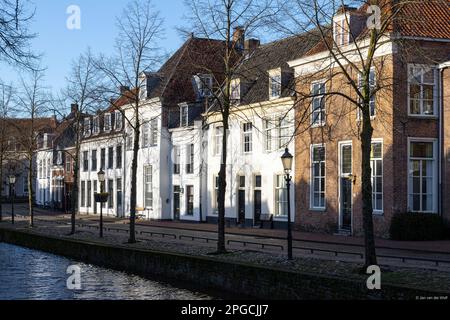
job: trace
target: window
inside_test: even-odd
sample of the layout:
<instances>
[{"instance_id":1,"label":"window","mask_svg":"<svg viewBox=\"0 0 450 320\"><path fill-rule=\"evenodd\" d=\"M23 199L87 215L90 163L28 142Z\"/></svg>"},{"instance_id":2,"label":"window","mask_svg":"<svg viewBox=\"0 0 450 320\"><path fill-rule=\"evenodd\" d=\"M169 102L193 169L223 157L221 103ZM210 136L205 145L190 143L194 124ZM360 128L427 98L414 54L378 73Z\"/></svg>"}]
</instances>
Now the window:
<instances>
[{"instance_id":1,"label":"window","mask_svg":"<svg viewBox=\"0 0 450 320\"><path fill-rule=\"evenodd\" d=\"M108 150L108 169L112 169L113 168L114 154L114 149L113 147L109 147Z\"/></svg>"},{"instance_id":2,"label":"window","mask_svg":"<svg viewBox=\"0 0 450 320\"><path fill-rule=\"evenodd\" d=\"M91 164L91 169L92 171L96 171L97 169L97 150L92 150L91 153L92 151Z\"/></svg>"},{"instance_id":3,"label":"window","mask_svg":"<svg viewBox=\"0 0 450 320\"><path fill-rule=\"evenodd\" d=\"M63 152L61 151L57 151L57 164L58 166L63 164Z\"/></svg>"},{"instance_id":4,"label":"window","mask_svg":"<svg viewBox=\"0 0 450 320\"><path fill-rule=\"evenodd\" d=\"M277 74L275 75L271 75L270 78L270 89L269 87L270 93L270 97L273 98L279 98L281 95L282 84L281 83L282 77L281 79L281 74Z\"/></svg>"},{"instance_id":5,"label":"window","mask_svg":"<svg viewBox=\"0 0 450 320\"><path fill-rule=\"evenodd\" d=\"M120 145L116 147L116 167L117 169L121 169L122 167L122 146Z\"/></svg>"},{"instance_id":6,"label":"window","mask_svg":"<svg viewBox=\"0 0 450 320\"><path fill-rule=\"evenodd\" d=\"M150 210L153 206L153 197L152 176L152 166L145 166L144 169L144 204L146 208L150 208Z\"/></svg>"},{"instance_id":7,"label":"window","mask_svg":"<svg viewBox=\"0 0 450 320\"><path fill-rule=\"evenodd\" d=\"M89 118L85 118L87 119L84 119L84 136L87 137L91 134L91 122Z\"/></svg>"},{"instance_id":8,"label":"window","mask_svg":"<svg viewBox=\"0 0 450 320\"><path fill-rule=\"evenodd\" d=\"M285 180L284 175L278 175L274 178L276 179L275 184L275 214L276 216L287 217L287 192Z\"/></svg>"},{"instance_id":9,"label":"window","mask_svg":"<svg viewBox=\"0 0 450 320\"><path fill-rule=\"evenodd\" d=\"M291 139L291 134L290 130L291 130L290 120L287 116L283 116L279 121L279 133L278 148L286 148L288 145Z\"/></svg>"},{"instance_id":10,"label":"window","mask_svg":"<svg viewBox=\"0 0 450 320\"><path fill-rule=\"evenodd\" d=\"M158 120L156 119L152 119L151 122L151 141L150 139L151 146L157 146L158 144Z\"/></svg>"},{"instance_id":11,"label":"window","mask_svg":"<svg viewBox=\"0 0 450 320\"><path fill-rule=\"evenodd\" d=\"M217 156L221 155L222 148L223 134L223 127L221 126L216 126L214 130L214 155Z\"/></svg>"},{"instance_id":12,"label":"window","mask_svg":"<svg viewBox=\"0 0 450 320\"><path fill-rule=\"evenodd\" d=\"M311 122L313 126L320 126L324 125L325 117L325 105L324 107L325 99L324 95L325 93L325 85L324 81L319 83L314 83L312 86L312 122Z\"/></svg>"},{"instance_id":13,"label":"window","mask_svg":"<svg viewBox=\"0 0 450 320\"><path fill-rule=\"evenodd\" d=\"M71 172L71 163L72 159L71 158L67 156L66 159L66 163L65 161L66 169L65 167L66 173L66 174Z\"/></svg>"},{"instance_id":14,"label":"window","mask_svg":"<svg viewBox=\"0 0 450 320\"><path fill-rule=\"evenodd\" d=\"M262 186L262 176L260 175L255 175L255 179L254 183L255 185L255 189L260 189Z\"/></svg>"},{"instance_id":15,"label":"window","mask_svg":"<svg viewBox=\"0 0 450 320\"><path fill-rule=\"evenodd\" d=\"M186 173L189 174L193 174L194 170L194 144L191 144L186 147L186 155L187 159L186 166Z\"/></svg>"},{"instance_id":16,"label":"window","mask_svg":"<svg viewBox=\"0 0 450 320\"><path fill-rule=\"evenodd\" d=\"M207 74L199 74L195 76L194 77L197 87L199 98L209 97L212 95L213 79L211 75Z\"/></svg>"},{"instance_id":17,"label":"window","mask_svg":"<svg viewBox=\"0 0 450 320\"><path fill-rule=\"evenodd\" d=\"M86 203L86 188L85 181L81 181L81 205L79 206L84 207L85 207Z\"/></svg>"},{"instance_id":18,"label":"window","mask_svg":"<svg viewBox=\"0 0 450 320\"><path fill-rule=\"evenodd\" d=\"M372 143L371 158L372 180L372 201L373 211L379 213L383 211L383 159L382 161L383 153L383 143L379 142Z\"/></svg>"},{"instance_id":19,"label":"window","mask_svg":"<svg viewBox=\"0 0 450 320\"><path fill-rule=\"evenodd\" d=\"M186 187L186 214L192 216L194 213L194 187L189 185L187 186Z\"/></svg>"},{"instance_id":20,"label":"window","mask_svg":"<svg viewBox=\"0 0 450 320\"><path fill-rule=\"evenodd\" d=\"M179 146L174 146L173 149L173 170L174 174L180 174L180 160L181 156L180 153L181 151Z\"/></svg>"},{"instance_id":21,"label":"window","mask_svg":"<svg viewBox=\"0 0 450 320\"><path fill-rule=\"evenodd\" d=\"M112 179L109 179L108 182L108 208L110 209L114 208L114 200L113 202L114 196L114 183Z\"/></svg>"},{"instance_id":22,"label":"window","mask_svg":"<svg viewBox=\"0 0 450 320\"><path fill-rule=\"evenodd\" d=\"M284 116L264 119L264 147L266 152L271 152L283 148L287 147L290 142L292 138L292 119L290 115L282 115Z\"/></svg>"},{"instance_id":23,"label":"window","mask_svg":"<svg viewBox=\"0 0 450 320\"><path fill-rule=\"evenodd\" d=\"M102 148L101 151L101 165L100 163L101 168L99 169L104 169L106 168L105 163L106 154L105 156L106 151L105 148Z\"/></svg>"},{"instance_id":24,"label":"window","mask_svg":"<svg viewBox=\"0 0 450 320\"><path fill-rule=\"evenodd\" d=\"M243 131L242 136L242 140L243 146L242 144L242 149L244 153L251 153L252 151L252 129L253 127L251 122L247 123L244 123L242 127Z\"/></svg>"},{"instance_id":25,"label":"window","mask_svg":"<svg viewBox=\"0 0 450 320\"><path fill-rule=\"evenodd\" d=\"M180 126L183 127L188 126L189 124L189 120L188 113L189 109L187 105L182 105L180 108Z\"/></svg>"},{"instance_id":26,"label":"window","mask_svg":"<svg viewBox=\"0 0 450 320\"><path fill-rule=\"evenodd\" d=\"M372 69L370 70L369 79L370 94L371 94L369 105L370 111L370 117L374 117L376 113L375 102L375 93L373 92L376 88L376 84L375 71L376 70ZM361 74L359 74L358 77L358 87L361 93L362 93L363 87L363 79ZM361 111L362 110L358 109L357 116L358 119L361 119ZM362 105L362 101L360 97L358 98L360 105Z\"/></svg>"},{"instance_id":27,"label":"window","mask_svg":"<svg viewBox=\"0 0 450 320\"><path fill-rule=\"evenodd\" d=\"M115 111L115 130L118 131L122 130L123 124L123 117L121 112L119 111Z\"/></svg>"},{"instance_id":28,"label":"window","mask_svg":"<svg viewBox=\"0 0 450 320\"><path fill-rule=\"evenodd\" d=\"M93 134L98 134L100 131L99 118L97 117L96 116L93 120Z\"/></svg>"},{"instance_id":29,"label":"window","mask_svg":"<svg viewBox=\"0 0 450 320\"><path fill-rule=\"evenodd\" d=\"M238 79L236 80L232 80L231 85L231 91L230 96L231 100L240 100L241 95L241 91L240 80Z\"/></svg>"},{"instance_id":30,"label":"window","mask_svg":"<svg viewBox=\"0 0 450 320\"><path fill-rule=\"evenodd\" d=\"M273 140L276 139L276 128L275 121L272 119L265 119L264 121L265 141L265 149L268 153L269 152L273 151Z\"/></svg>"},{"instance_id":31,"label":"window","mask_svg":"<svg viewBox=\"0 0 450 320\"><path fill-rule=\"evenodd\" d=\"M321 145L314 145L311 149L311 207L315 209L325 209L325 183L326 179L325 172L325 146Z\"/></svg>"},{"instance_id":32,"label":"window","mask_svg":"<svg viewBox=\"0 0 450 320\"><path fill-rule=\"evenodd\" d=\"M433 116L437 115L438 93L438 73L436 68L425 66L412 66L410 65L408 69L409 101L409 111L410 115Z\"/></svg>"},{"instance_id":33,"label":"window","mask_svg":"<svg viewBox=\"0 0 450 320\"><path fill-rule=\"evenodd\" d=\"M104 116L104 131L106 132L111 130L111 115L110 113L106 113Z\"/></svg>"},{"instance_id":34,"label":"window","mask_svg":"<svg viewBox=\"0 0 450 320\"><path fill-rule=\"evenodd\" d=\"M435 143L431 141L411 141L409 147L409 186L408 184L409 195L408 199L409 209L414 212L436 212L435 204L436 186L436 173L437 167L435 153Z\"/></svg>"},{"instance_id":35,"label":"window","mask_svg":"<svg viewBox=\"0 0 450 320\"><path fill-rule=\"evenodd\" d=\"M143 148L147 148L149 145L149 123L144 123L142 127L142 146Z\"/></svg>"},{"instance_id":36,"label":"window","mask_svg":"<svg viewBox=\"0 0 450 320\"><path fill-rule=\"evenodd\" d=\"M87 181L87 206L89 209L92 205L91 186L91 181Z\"/></svg>"},{"instance_id":37,"label":"window","mask_svg":"<svg viewBox=\"0 0 450 320\"><path fill-rule=\"evenodd\" d=\"M127 128L126 139L126 150L129 151L133 150L134 144L134 138L133 131L131 127L132 126L128 126Z\"/></svg>"},{"instance_id":38,"label":"window","mask_svg":"<svg viewBox=\"0 0 450 320\"><path fill-rule=\"evenodd\" d=\"M89 151L83 151L83 171L86 172L89 170L88 152Z\"/></svg>"},{"instance_id":39,"label":"window","mask_svg":"<svg viewBox=\"0 0 450 320\"><path fill-rule=\"evenodd\" d=\"M340 17L342 18L336 19L334 21L334 38L335 44L339 46L348 44L349 43L349 39L350 33L349 35L347 19L345 16Z\"/></svg>"},{"instance_id":40,"label":"window","mask_svg":"<svg viewBox=\"0 0 450 320\"><path fill-rule=\"evenodd\" d=\"M51 160L49 159L47 159L47 178L50 178L51 168Z\"/></svg>"}]
</instances>

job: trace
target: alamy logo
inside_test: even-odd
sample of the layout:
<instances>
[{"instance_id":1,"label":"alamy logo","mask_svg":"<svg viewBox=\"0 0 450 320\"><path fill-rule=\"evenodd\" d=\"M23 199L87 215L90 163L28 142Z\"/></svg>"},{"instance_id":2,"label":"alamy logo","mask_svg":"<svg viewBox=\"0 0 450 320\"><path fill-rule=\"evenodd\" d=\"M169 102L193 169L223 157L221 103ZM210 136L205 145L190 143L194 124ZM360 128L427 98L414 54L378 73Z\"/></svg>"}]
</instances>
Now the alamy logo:
<instances>
[{"instance_id":1,"label":"alamy logo","mask_svg":"<svg viewBox=\"0 0 450 320\"><path fill-rule=\"evenodd\" d=\"M67 29L72 30L80 30L81 28L81 10L79 6L77 5L71 5L67 8L66 12L69 16L67 19L66 23Z\"/></svg>"},{"instance_id":2,"label":"alamy logo","mask_svg":"<svg viewBox=\"0 0 450 320\"><path fill-rule=\"evenodd\" d=\"M368 267L366 273L370 275L366 282L368 290L380 290L381 288L381 271L380 267L376 265L373 265Z\"/></svg>"},{"instance_id":3,"label":"alamy logo","mask_svg":"<svg viewBox=\"0 0 450 320\"><path fill-rule=\"evenodd\" d=\"M81 270L80 266L76 265L71 265L67 268L66 273L70 275L66 281L66 285L69 290L80 290L81 288Z\"/></svg>"},{"instance_id":4,"label":"alamy logo","mask_svg":"<svg viewBox=\"0 0 450 320\"><path fill-rule=\"evenodd\" d=\"M367 27L369 30L378 29L376 30L381 30L381 10L379 6L375 5L372 5L367 8L367 12L370 16L368 18L367 23Z\"/></svg>"}]
</instances>

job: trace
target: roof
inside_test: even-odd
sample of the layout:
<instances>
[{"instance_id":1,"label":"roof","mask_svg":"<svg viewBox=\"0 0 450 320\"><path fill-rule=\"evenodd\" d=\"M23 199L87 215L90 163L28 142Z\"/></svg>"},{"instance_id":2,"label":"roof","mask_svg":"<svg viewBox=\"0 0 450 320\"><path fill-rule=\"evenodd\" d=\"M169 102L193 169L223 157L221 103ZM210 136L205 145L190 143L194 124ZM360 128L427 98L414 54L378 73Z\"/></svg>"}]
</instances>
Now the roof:
<instances>
[{"instance_id":1,"label":"roof","mask_svg":"<svg viewBox=\"0 0 450 320\"><path fill-rule=\"evenodd\" d=\"M424 0L419 2L408 0L399 1L393 5L393 0L381 0L381 5L382 16L390 17L395 9L399 10L392 19L393 23L387 31L396 33L403 37L419 37L435 39L450 39L450 0ZM327 50L326 42L330 47L333 43L332 32L330 26L323 26L325 41L320 41L310 50L304 56L310 56ZM355 11L351 10L353 15L366 16L368 4L366 3ZM359 38L363 38L367 36L368 32L367 26L359 30L359 34L353 35Z\"/></svg>"},{"instance_id":2,"label":"roof","mask_svg":"<svg viewBox=\"0 0 450 320\"><path fill-rule=\"evenodd\" d=\"M313 31L306 33L290 37L262 45L256 49L253 53L242 62L238 69L235 77L246 83L247 88L242 94L240 101L241 104L249 104L261 102L269 100L269 76L268 71L274 69L280 68L289 72L292 72L289 67L287 62L301 57L317 43L317 34ZM289 83L284 83L282 96L286 97L290 94Z\"/></svg>"}]
</instances>

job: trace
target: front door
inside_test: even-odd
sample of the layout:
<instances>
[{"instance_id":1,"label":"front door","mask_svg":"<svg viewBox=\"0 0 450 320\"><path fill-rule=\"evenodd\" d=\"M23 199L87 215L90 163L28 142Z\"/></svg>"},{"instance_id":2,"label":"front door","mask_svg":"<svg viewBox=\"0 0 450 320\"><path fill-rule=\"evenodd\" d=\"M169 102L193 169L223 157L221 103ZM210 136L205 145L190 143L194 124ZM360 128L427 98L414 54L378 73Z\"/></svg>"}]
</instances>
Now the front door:
<instances>
[{"instance_id":1,"label":"front door","mask_svg":"<svg viewBox=\"0 0 450 320\"><path fill-rule=\"evenodd\" d=\"M245 190L239 190L238 193L238 223L240 224L244 224L245 222Z\"/></svg>"},{"instance_id":2,"label":"front door","mask_svg":"<svg viewBox=\"0 0 450 320\"><path fill-rule=\"evenodd\" d=\"M351 143L340 144L340 181L339 185L340 189L339 191L340 195L340 229L351 232L352 228L352 188L353 184L352 165L352 147Z\"/></svg>"},{"instance_id":3,"label":"front door","mask_svg":"<svg viewBox=\"0 0 450 320\"><path fill-rule=\"evenodd\" d=\"M175 186L174 188L173 199L173 206L174 220L178 221L180 218L180 188L179 186Z\"/></svg>"},{"instance_id":4,"label":"front door","mask_svg":"<svg viewBox=\"0 0 450 320\"><path fill-rule=\"evenodd\" d=\"M261 190L255 190L254 193L254 225L259 225L261 222Z\"/></svg>"}]
</instances>

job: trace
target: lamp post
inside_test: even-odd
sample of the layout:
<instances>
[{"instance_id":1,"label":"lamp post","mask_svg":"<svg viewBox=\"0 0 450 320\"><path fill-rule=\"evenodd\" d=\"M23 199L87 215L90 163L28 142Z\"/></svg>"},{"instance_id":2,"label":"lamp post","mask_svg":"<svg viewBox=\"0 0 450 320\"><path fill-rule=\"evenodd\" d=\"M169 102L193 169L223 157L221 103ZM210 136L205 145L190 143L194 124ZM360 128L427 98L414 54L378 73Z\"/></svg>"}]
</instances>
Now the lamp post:
<instances>
[{"instance_id":1,"label":"lamp post","mask_svg":"<svg viewBox=\"0 0 450 320\"><path fill-rule=\"evenodd\" d=\"M287 191L288 221L288 232L287 236L288 246L288 259L291 260L293 259L292 248L292 237L290 203L290 183L292 179L291 175L290 174L292 170L293 157L289 152L288 148L286 148L284 153L281 158L285 174L286 187Z\"/></svg>"},{"instance_id":2,"label":"lamp post","mask_svg":"<svg viewBox=\"0 0 450 320\"><path fill-rule=\"evenodd\" d=\"M15 215L14 212L14 204L15 186L16 178L14 175L10 175L9 178L10 189L11 203L11 220L13 225L15 221L14 220Z\"/></svg>"},{"instance_id":3,"label":"lamp post","mask_svg":"<svg viewBox=\"0 0 450 320\"><path fill-rule=\"evenodd\" d=\"M104 200L104 187L105 177L105 173L101 168L100 170L97 174L98 176L98 180L100 184L100 194L99 198L100 206L100 238L104 237L103 236L103 216L102 211Z\"/></svg>"}]
</instances>

